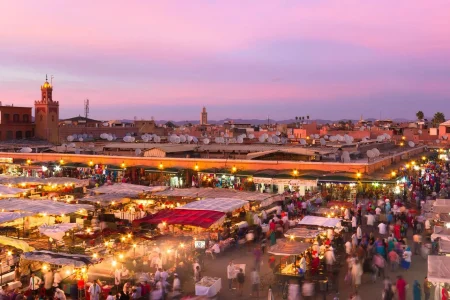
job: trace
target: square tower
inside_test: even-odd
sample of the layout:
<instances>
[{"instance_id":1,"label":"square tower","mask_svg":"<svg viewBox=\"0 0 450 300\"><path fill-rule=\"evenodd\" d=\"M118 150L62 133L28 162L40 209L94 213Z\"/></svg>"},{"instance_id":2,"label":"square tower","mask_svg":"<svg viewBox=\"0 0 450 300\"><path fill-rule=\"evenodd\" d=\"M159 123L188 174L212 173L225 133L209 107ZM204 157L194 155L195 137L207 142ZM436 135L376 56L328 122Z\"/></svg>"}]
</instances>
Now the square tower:
<instances>
[{"instance_id":1,"label":"square tower","mask_svg":"<svg viewBox=\"0 0 450 300\"><path fill-rule=\"evenodd\" d=\"M46 140L54 144L59 144L59 102L57 101L53 101L52 95L53 87L48 81L46 75L46 81L41 87L41 99L36 101L35 102L35 136L41 139Z\"/></svg>"}]
</instances>

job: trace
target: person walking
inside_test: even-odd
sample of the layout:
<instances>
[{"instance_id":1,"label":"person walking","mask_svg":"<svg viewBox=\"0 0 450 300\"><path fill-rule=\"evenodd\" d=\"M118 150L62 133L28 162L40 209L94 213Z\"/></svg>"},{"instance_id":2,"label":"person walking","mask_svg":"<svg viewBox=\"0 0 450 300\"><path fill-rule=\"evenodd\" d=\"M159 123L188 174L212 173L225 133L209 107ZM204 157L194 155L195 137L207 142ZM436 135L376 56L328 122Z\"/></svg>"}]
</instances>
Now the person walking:
<instances>
[{"instance_id":1,"label":"person walking","mask_svg":"<svg viewBox=\"0 0 450 300\"><path fill-rule=\"evenodd\" d=\"M251 274L252 292L250 296L254 297L255 295L258 299L259 297L260 278L260 277L258 272L256 268L254 268Z\"/></svg>"},{"instance_id":2,"label":"person walking","mask_svg":"<svg viewBox=\"0 0 450 300\"><path fill-rule=\"evenodd\" d=\"M389 253L388 256L391 268L391 271L396 271L399 263L399 259L400 259L398 254L397 253L393 248Z\"/></svg>"},{"instance_id":3,"label":"person walking","mask_svg":"<svg viewBox=\"0 0 450 300\"><path fill-rule=\"evenodd\" d=\"M406 291L407 283L400 274L398 277L397 275L396 289L397 287L398 300L406 300Z\"/></svg>"},{"instance_id":4,"label":"person walking","mask_svg":"<svg viewBox=\"0 0 450 300\"><path fill-rule=\"evenodd\" d=\"M401 264L403 269L408 270L410 267L411 263L412 253L410 247L407 247L403 254L402 260Z\"/></svg>"},{"instance_id":5,"label":"person walking","mask_svg":"<svg viewBox=\"0 0 450 300\"><path fill-rule=\"evenodd\" d=\"M289 286L288 289L288 300L300 300L300 288L299 284L294 281L295 280L290 280Z\"/></svg>"},{"instance_id":6,"label":"person walking","mask_svg":"<svg viewBox=\"0 0 450 300\"><path fill-rule=\"evenodd\" d=\"M228 289L231 290L232 288L232 283L233 279L235 276L235 268L234 264L232 260L230 260L228 265L227 268L227 273L228 285Z\"/></svg>"},{"instance_id":7,"label":"person walking","mask_svg":"<svg viewBox=\"0 0 450 300\"><path fill-rule=\"evenodd\" d=\"M393 300L395 296L395 295L392 289L392 285L389 283L385 289L383 290L382 297L383 300Z\"/></svg>"},{"instance_id":8,"label":"person walking","mask_svg":"<svg viewBox=\"0 0 450 300\"><path fill-rule=\"evenodd\" d=\"M40 287L40 285L42 282L42 280L33 273L31 273L30 281L29 285L29 289L31 290L33 294L36 294Z\"/></svg>"},{"instance_id":9,"label":"person walking","mask_svg":"<svg viewBox=\"0 0 450 300\"><path fill-rule=\"evenodd\" d=\"M245 279L245 274L243 273L243 269L239 269L239 271L237 275L238 289L239 295L241 296L243 295L243 291Z\"/></svg>"},{"instance_id":10,"label":"person walking","mask_svg":"<svg viewBox=\"0 0 450 300\"><path fill-rule=\"evenodd\" d=\"M358 245L361 243L362 237L362 231L361 226L358 226L356 232L356 234Z\"/></svg>"},{"instance_id":11,"label":"person walking","mask_svg":"<svg viewBox=\"0 0 450 300\"><path fill-rule=\"evenodd\" d=\"M421 288L420 283L416 280L414 281L413 290L413 299L416 300L421 300Z\"/></svg>"},{"instance_id":12,"label":"person walking","mask_svg":"<svg viewBox=\"0 0 450 300\"><path fill-rule=\"evenodd\" d=\"M425 277L423 285L424 297L425 300L429 300L430 299L431 289L432 284L428 281L427 277Z\"/></svg>"},{"instance_id":13,"label":"person walking","mask_svg":"<svg viewBox=\"0 0 450 300\"><path fill-rule=\"evenodd\" d=\"M94 282L89 288L90 299L93 300L98 300L100 299L101 289L99 285L94 281Z\"/></svg>"}]
</instances>

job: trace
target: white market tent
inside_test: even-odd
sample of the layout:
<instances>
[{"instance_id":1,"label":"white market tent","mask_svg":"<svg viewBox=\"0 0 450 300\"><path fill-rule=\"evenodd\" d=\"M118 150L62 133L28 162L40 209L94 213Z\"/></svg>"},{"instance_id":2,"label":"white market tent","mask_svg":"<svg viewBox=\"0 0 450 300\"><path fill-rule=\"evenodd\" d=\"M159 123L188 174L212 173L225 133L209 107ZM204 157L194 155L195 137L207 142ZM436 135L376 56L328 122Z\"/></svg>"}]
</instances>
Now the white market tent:
<instances>
[{"instance_id":1,"label":"white market tent","mask_svg":"<svg viewBox=\"0 0 450 300\"><path fill-rule=\"evenodd\" d=\"M23 189L11 187L3 185L0 185L0 197L20 197L22 193L26 192L30 189Z\"/></svg>"},{"instance_id":2,"label":"white market tent","mask_svg":"<svg viewBox=\"0 0 450 300\"><path fill-rule=\"evenodd\" d=\"M310 243L298 242L282 240L278 239L280 240L277 240L276 244L270 247L268 251L269 254L277 255L278 256L282 256L299 255L305 252L311 245Z\"/></svg>"},{"instance_id":3,"label":"white market tent","mask_svg":"<svg viewBox=\"0 0 450 300\"><path fill-rule=\"evenodd\" d=\"M78 187L86 186L89 184L89 180L82 180L74 178L62 177L57 177L43 178L35 177L13 176L8 176L2 175L0 178L0 184L10 184L14 185L29 184L37 185L70 184L74 184Z\"/></svg>"},{"instance_id":4,"label":"white market tent","mask_svg":"<svg viewBox=\"0 0 450 300\"><path fill-rule=\"evenodd\" d=\"M305 228L299 227L295 228L292 228L285 232L285 234L284 234L286 238L291 238L291 237L295 238L308 239L313 239L317 237L321 232L320 230L313 230Z\"/></svg>"},{"instance_id":5,"label":"white market tent","mask_svg":"<svg viewBox=\"0 0 450 300\"><path fill-rule=\"evenodd\" d=\"M216 211L223 212L232 212L245 206L249 206L249 202L237 199L225 198L215 198L213 199L206 199L192 202L176 209L206 210Z\"/></svg>"},{"instance_id":6,"label":"white market tent","mask_svg":"<svg viewBox=\"0 0 450 300\"><path fill-rule=\"evenodd\" d=\"M52 215L68 214L84 210L91 210L94 208L90 205L84 204L68 204L60 202L49 200L41 200L19 199L5 199L0 201L0 210L9 211L16 211L34 213L34 214L45 213Z\"/></svg>"},{"instance_id":7,"label":"white market tent","mask_svg":"<svg viewBox=\"0 0 450 300\"><path fill-rule=\"evenodd\" d=\"M22 255L21 259L29 260L30 261L34 261L56 265L71 266L78 268L85 267L100 261L100 259L95 259L91 256L75 254L59 253L48 251L35 251L31 252L27 252Z\"/></svg>"},{"instance_id":8,"label":"white market tent","mask_svg":"<svg viewBox=\"0 0 450 300\"><path fill-rule=\"evenodd\" d=\"M435 284L440 283L450 283L450 257L446 256L430 255L428 257L428 280Z\"/></svg>"},{"instance_id":9,"label":"white market tent","mask_svg":"<svg viewBox=\"0 0 450 300\"><path fill-rule=\"evenodd\" d=\"M338 218L329 218L313 216L306 216L297 224L301 225L312 226L325 227L329 227L333 228L336 227L340 227L340 222L342 221Z\"/></svg>"},{"instance_id":10,"label":"white market tent","mask_svg":"<svg viewBox=\"0 0 450 300\"><path fill-rule=\"evenodd\" d=\"M450 236L449 239L442 239L442 237L439 241L439 252L442 253L450 253Z\"/></svg>"},{"instance_id":11,"label":"white market tent","mask_svg":"<svg viewBox=\"0 0 450 300\"><path fill-rule=\"evenodd\" d=\"M0 224L13 221L19 219L34 215L34 213L26 212L0 212Z\"/></svg>"},{"instance_id":12,"label":"white market tent","mask_svg":"<svg viewBox=\"0 0 450 300\"><path fill-rule=\"evenodd\" d=\"M433 210L433 213L450 213L450 199L436 199L436 201L434 202L432 210Z\"/></svg>"},{"instance_id":13,"label":"white market tent","mask_svg":"<svg viewBox=\"0 0 450 300\"><path fill-rule=\"evenodd\" d=\"M438 226L434 226L433 233L431 236L431 238L433 241L437 238L445 239L450 240L450 229L445 227Z\"/></svg>"},{"instance_id":14,"label":"white market tent","mask_svg":"<svg viewBox=\"0 0 450 300\"><path fill-rule=\"evenodd\" d=\"M63 223L59 224L49 225L45 224L39 227L39 232L42 234L52 238L56 240L62 240L66 232L74 228L79 226L78 224L74 223Z\"/></svg>"},{"instance_id":15,"label":"white market tent","mask_svg":"<svg viewBox=\"0 0 450 300\"><path fill-rule=\"evenodd\" d=\"M147 186L139 185L124 183L118 183L111 185L104 185L100 187L93 189L92 191L98 194L119 194L131 196L136 196L141 193L146 192L157 192L166 190L169 187L165 186L150 186L152 187Z\"/></svg>"},{"instance_id":16,"label":"white market tent","mask_svg":"<svg viewBox=\"0 0 450 300\"><path fill-rule=\"evenodd\" d=\"M129 194L101 194L99 195L89 196L79 199L80 201L84 201L98 204L102 206L108 206L112 204L116 204L129 202L131 201L130 196Z\"/></svg>"},{"instance_id":17,"label":"white market tent","mask_svg":"<svg viewBox=\"0 0 450 300\"><path fill-rule=\"evenodd\" d=\"M253 192L242 191L238 191L230 189L210 188L189 188L187 189L170 189L163 191L153 193L154 196L169 197L175 197L198 198L202 199L211 198L230 198L257 202L261 207L265 207L270 205L276 201L283 200L282 195L275 195L267 193Z\"/></svg>"}]
</instances>

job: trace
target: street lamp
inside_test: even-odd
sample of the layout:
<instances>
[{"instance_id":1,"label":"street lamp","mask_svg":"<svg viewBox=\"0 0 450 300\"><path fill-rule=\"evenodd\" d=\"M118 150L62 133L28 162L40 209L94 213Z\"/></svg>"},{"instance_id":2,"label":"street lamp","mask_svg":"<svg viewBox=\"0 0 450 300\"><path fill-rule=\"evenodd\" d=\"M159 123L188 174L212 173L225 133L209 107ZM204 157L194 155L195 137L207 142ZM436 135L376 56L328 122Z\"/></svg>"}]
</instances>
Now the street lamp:
<instances>
[{"instance_id":1,"label":"street lamp","mask_svg":"<svg viewBox=\"0 0 450 300\"><path fill-rule=\"evenodd\" d=\"M234 166L232 168L232 173L233 173L237 172L237 168L238 167Z\"/></svg>"},{"instance_id":2,"label":"street lamp","mask_svg":"<svg viewBox=\"0 0 450 300\"><path fill-rule=\"evenodd\" d=\"M125 162L122 162L121 164L121 168L124 169L126 169L126 165Z\"/></svg>"},{"instance_id":3,"label":"street lamp","mask_svg":"<svg viewBox=\"0 0 450 300\"><path fill-rule=\"evenodd\" d=\"M396 176L396 172L394 171L392 171L391 174L392 177L395 177Z\"/></svg>"},{"instance_id":4,"label":"street lamp","mask_svg":"<svg viewBox=\"0 0 450 300\"><path fill-rule=\"evenodd\" d=\"M196 171L199 171L199 167L197 163L194 167L195 172Z\"/></svg>"},{"instance_id":5,"label":"street lamp","mask_svg":"<svg viewBox=\"0 0 450 300\"><path fill-rule=\"evenodd\" d=\"M91 159L88 164L89 164L90 168L91 167L95 164L94 163Z\"/></svg>"},{"instance_id":6,"label":"street lamp","mask_svg":"<svg viewBox=\"0 0 450 300\"><path fill-rule=\"evenodd\" d=\"M296 169L293 170L293 175L296 176L298 176L298 170Z\"/></svg>"},{"instance_id":7,"label":"street lamp","mask_svg":"<svg viewBox=\"0 0 450 300\"><path fill-rule=\"evenodd\" d=\"M359 180L361 177L361 173L359 171L356 173L356 176Z\"/></svg>"},{"instance_id":8,"label":"street lamp","mask_svg":"<svg viewBox=\"0 0 450 300\"><path fill-rule=\"evenodd\" d=\"M161 170L165 167L164 166L162 162L160 163L158 168Z\"/></svg>"}]
</instances>

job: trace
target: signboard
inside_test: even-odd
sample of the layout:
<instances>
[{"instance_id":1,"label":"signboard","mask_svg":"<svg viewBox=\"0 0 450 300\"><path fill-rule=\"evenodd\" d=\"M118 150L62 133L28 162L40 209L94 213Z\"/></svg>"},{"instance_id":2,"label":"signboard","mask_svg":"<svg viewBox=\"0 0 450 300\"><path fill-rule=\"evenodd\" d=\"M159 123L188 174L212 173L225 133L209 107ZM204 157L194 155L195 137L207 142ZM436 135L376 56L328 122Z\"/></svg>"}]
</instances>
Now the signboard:
<instances>
[{"instance_id":1,"label":"signboard","mask_svg":"<svg viewBox=\"0 0 450 300\"><path fill-rule=\"evenodd\" d=\"M206 247L206 241L195 241L195 243L194 244L196 249L205 249Z\"/></svg>"},{"instance_id":2,"label":"signboard","mask_svg":"<svg viewBox=\"0 0 450 300\"><path fill-rule=\"evenodd\" d=\"M13 163L13 158L1 157L0 158L0 163Z\"/></svg>"}]
</instances>

